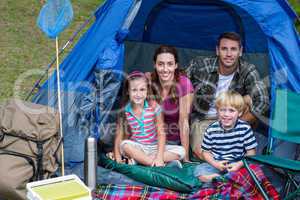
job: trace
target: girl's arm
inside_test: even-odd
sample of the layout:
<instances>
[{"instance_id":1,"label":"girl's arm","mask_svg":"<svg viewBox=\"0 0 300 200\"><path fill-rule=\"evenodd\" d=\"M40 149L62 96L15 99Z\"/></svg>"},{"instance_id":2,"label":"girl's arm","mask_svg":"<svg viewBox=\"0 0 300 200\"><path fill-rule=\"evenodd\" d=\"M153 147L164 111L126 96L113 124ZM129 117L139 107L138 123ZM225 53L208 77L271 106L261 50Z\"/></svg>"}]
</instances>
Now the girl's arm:
<instances>
[{"instance_id":1,"label":"girl's arm","mask_svg":"<svg viewBox=\"0 0 300 200\"><path fill-rule=\"evenodd\" d=\"M194 95L195 94L191 93L179 98L179 123L180 137L181 143L185 150L185 156L184 161L189 161L189 115L191 111L191 108Z\"/></svg>"},{"instance_id":2,"label":"girl's arm","mask_svg":"<svg viewBox=\"0 0 300 200\"><path fill-rule=\"evenodd\" d=\"M156 157L153 162L153 165L156 166L163 166L164 164L163 156L164 154L165 147L166 137L164 129L164 123L162 113L160 113L160 114L156 116L157 136L158 134L158 151Z\"/></svg>"},{"instance_id":3,"label":"girl's arm","mask_svg":"<svg viewBox=\"0 0 300 200\"><path fill-rule=\"evenodd\" d=\"M118 163L122 162L122 157L120 151L120 146L122 139L123 141L124 130L123 123L122 123L124 119L121 119L121 117L118 117L117 123L116 132L114 143L114 157L117 163L118 161Z\"/></svg>"}]
</instances>

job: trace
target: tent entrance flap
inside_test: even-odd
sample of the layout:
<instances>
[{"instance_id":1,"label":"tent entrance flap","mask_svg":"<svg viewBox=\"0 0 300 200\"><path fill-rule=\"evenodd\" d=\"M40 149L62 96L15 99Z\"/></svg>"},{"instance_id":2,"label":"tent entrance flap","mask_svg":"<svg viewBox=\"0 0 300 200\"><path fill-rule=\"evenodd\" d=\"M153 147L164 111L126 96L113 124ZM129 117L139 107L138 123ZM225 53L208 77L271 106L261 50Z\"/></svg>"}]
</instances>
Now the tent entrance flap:
<instances>
[{"instance_id":1,"label":"tent entrance flap","mask_svg":"<svg viewBox=\"0 0 300 200\"><path fill-rule=\"evenodd\" d=\"M197 3L192 3L188 1L164 1L154 7L147 19L145 25L145 30L143 36L143 42L163 43L168 40L170 44L180 47L214 50L215 46L214 42L220 34L225 31L234 31L239 33L243 38L244 32L242 23L240 18L232 8L225 4L217 1L202 1ZM227 22L220 24L220 19L221 19ZM165 26L169 24L172 26Z\"/></svg>"},{"instance_id":2,"label":"tent entrance flap","mask_svg":"<svg viewBox=\"0 0 300 200\"><path fill-rule=\"evenodd\" d=\"M243 45L245 50L252 53L259 52L267 52L267 43L265 34L262 31L260 26L248 12L235 5L218 0L204 0L200 1L190 0L170 0L160 1L156 0L154 4L147 1L143 1L140 10L131 27L127 40L145 42L159 44L167 44L183 48L200 49L202 50L215 51L215 42L220 34L224 32L231 31L239 33L243 40Z\"/></svg>"}]
</instances>

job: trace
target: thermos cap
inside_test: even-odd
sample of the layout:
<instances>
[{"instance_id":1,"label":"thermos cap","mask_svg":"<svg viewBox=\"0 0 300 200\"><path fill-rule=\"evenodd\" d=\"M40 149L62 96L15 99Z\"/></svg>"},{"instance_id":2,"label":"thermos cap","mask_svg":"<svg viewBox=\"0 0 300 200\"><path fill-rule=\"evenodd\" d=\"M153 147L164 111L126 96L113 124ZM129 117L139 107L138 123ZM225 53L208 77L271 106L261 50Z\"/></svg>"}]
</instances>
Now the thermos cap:
<instances>
[{"instance_id":1,"label":"thermos cap","mask_svg":"<svg viewBox=\"0 0 300 200\"><path fill-rule=\"evenodd\" d=\"M86 143L87 141L86 145L87 147L87 151L97 151L97 143L95 138L93 137L88 137Z\"/></svg>"}]
</instances>

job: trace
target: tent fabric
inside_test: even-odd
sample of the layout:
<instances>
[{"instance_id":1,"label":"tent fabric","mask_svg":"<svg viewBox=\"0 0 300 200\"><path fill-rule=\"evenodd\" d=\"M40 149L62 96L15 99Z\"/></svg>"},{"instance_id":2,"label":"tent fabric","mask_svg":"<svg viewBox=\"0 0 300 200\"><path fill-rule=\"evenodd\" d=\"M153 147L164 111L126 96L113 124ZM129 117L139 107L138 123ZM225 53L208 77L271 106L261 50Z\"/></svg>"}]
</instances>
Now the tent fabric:
<instances>
[{"instance_id":1,"label":"tent fabric","mask_svg":"<svg viewBox=\"0 0 300 200\"><path fill-rule=\"evenodd\" d=\"M125 50L123 40L158 44L162 43L173 45L177 47L210 51L214 50L217 36L224 31L235 31L241 34L244 40L245 53L262 53L268 55L269 61L268 71L270 75L272 96L276 87L287 88L296 92L300 92L300 40L294 26L294 20L296 16L285 0L255 0L249 1L237 0L137 0L107 0L95 13L96 18L94 23L82 37L70 53L61 64L63 98L63 124L66 160L67 163L83 163L83 139L90 134L94 134L92 129L80 129L80 113L83 99L97 91L95 87L95 70L110 70L123 72ZM56 90L56 75L54 74L42 87L34 98L34 102L53 106L57 105ZM136 16L128 30L123 30L122 28L133 7L137 2L141 4ZM113 103L117 92L113 92L104 99ZM124 76L112 74L113 80L120 83ZM89 109L94 109L95 105L90 105ZM97 136L103 137L101 130ZM101 113L101 107L99 109L97 113ZM115 40L117 34L119 39ZM114 90L118 90L118 86Z\"/></svg>"}]
</instances>

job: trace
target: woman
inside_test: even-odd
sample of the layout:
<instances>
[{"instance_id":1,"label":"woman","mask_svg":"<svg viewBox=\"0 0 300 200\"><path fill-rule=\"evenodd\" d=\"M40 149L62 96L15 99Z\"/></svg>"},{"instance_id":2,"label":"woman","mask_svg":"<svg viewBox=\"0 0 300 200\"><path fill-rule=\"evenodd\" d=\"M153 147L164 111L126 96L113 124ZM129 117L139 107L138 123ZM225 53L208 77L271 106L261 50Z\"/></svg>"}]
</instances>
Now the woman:
<instances>
[{"instance_id":1,"label":"woman","mask_svg":"<svg viewBox=\"0 0 300 200\"><path fill-rule=\"evenodd\" d=\"M167 138L167 144L181 144L184 148L186 152L185 156L184 161L189 161L189 125L188 120L191 109L193 97L193 92L194 90L190 80L185 76L179 72L178 63L178 56L177 51L174 47L163 45L156 49L153 58L155 71L151 74L152 90L153 88L154 97L157 102L161 104L163 112L164 121L166 126Z\"/></svg>"}]
</instances>

